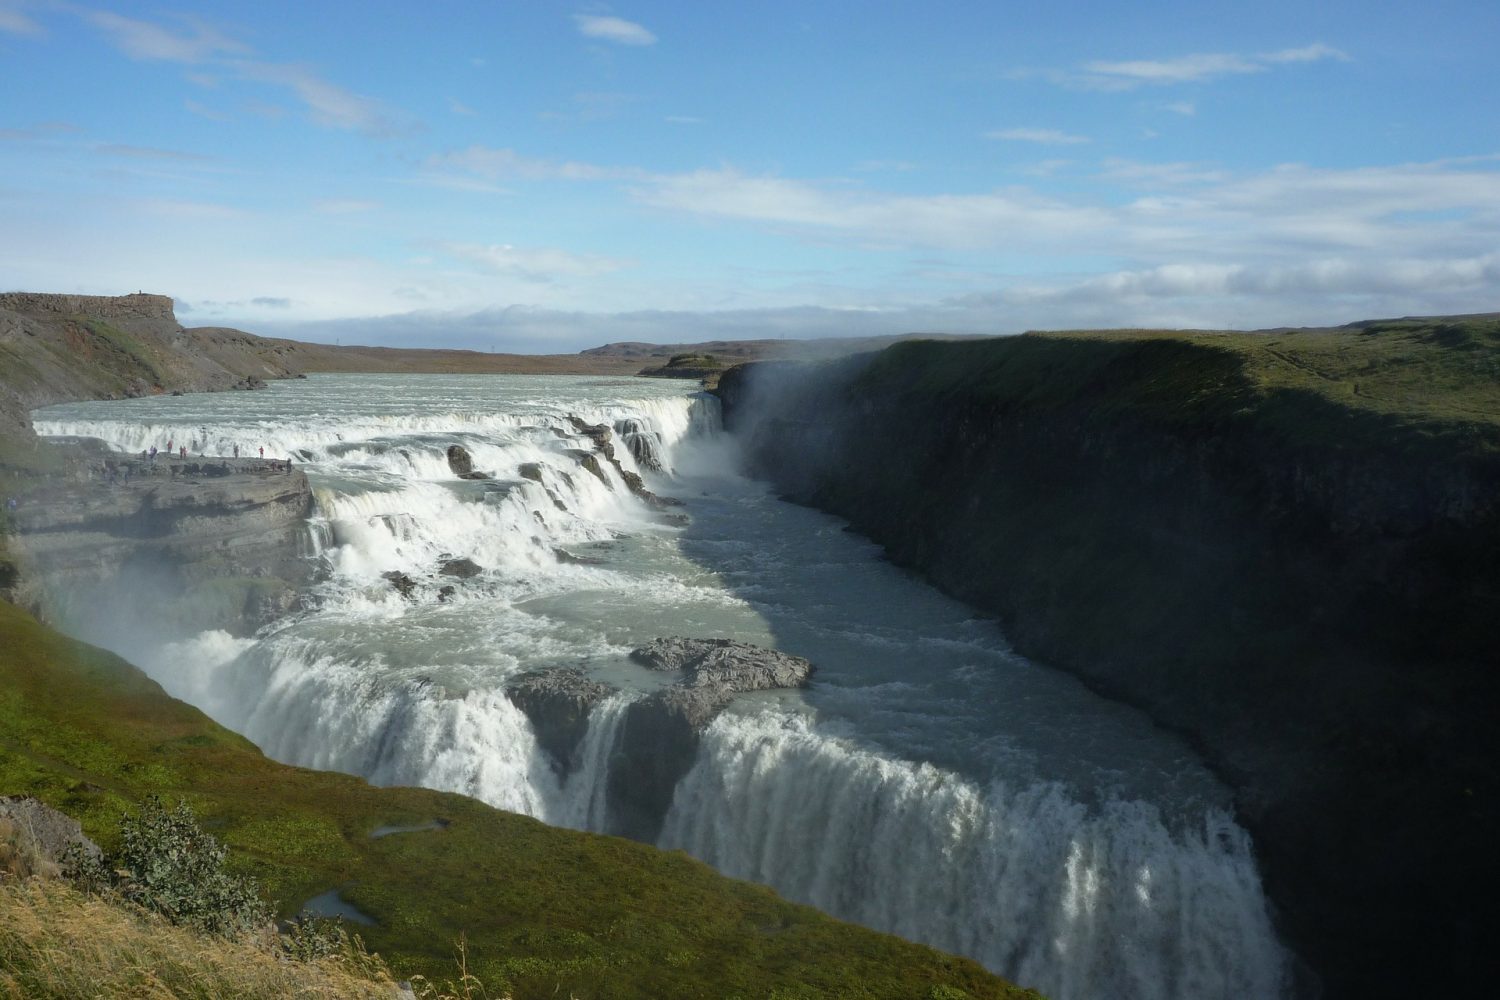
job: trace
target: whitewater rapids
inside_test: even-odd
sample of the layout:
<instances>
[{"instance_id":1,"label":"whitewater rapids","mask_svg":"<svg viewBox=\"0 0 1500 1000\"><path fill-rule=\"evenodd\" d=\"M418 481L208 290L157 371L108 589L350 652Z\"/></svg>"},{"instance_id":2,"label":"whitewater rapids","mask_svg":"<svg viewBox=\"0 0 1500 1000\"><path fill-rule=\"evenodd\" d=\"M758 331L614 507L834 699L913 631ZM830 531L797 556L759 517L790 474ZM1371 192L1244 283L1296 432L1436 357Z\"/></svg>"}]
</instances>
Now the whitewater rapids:
<instances>
[{"instance_id":1,"label":"whitewater rapids","mask_svg":"<svg viewBox=\"0 0 1500 1000\"><path fill-rule=\"evenodd\" d=\"M179 440L200 453L295 457L318 498L306 549L323 573L306 609L243 640L216 631L164 646L141 634L113 640L166 687L285 762L460 792L552 823L609 832L607 788L628 703L659 681L627 661L628 650L658 635L721 636L788 650L818 665L811 689L744 696L711 726L664 819L659 842L845 918L964 954L1057 1000L1275 997L1284 994L1284 953L1272 929L1248 837L1231 819L1228 794L1181 743L1060 674L1015 656L994 624L902 574L832 518L784 503L738 473L733 443L718 430L716 401L670 381L544 376L316 376L253 392L70 404L36 412L41 434L100 438L126 452ZM574 666L622 690L597 705L570 770L551 759L503 687L518 672ZM619 467L603 461L597 476L579 463L595 444L573 421L610 426ZM631 494L626 472L685 504L666 517ZM445 458L449 444L462 444L492 481L459 480ZM484 571L463 582L437 574L453 558L472 558ZM409 602L381 575L394 570L419 582Z\"/></svg>"}]
</instances>

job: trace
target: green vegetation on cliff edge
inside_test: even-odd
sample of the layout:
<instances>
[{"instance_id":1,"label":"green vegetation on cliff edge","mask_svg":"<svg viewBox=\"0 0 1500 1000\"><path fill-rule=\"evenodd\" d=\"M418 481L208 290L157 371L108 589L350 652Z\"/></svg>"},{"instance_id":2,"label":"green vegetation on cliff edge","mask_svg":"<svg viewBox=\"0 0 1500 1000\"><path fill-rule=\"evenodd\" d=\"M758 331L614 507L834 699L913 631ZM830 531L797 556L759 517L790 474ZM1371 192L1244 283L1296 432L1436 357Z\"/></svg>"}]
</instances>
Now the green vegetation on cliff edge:
<instances>
[{"instance_id":1,"label":"green vegetation on cliff edge","mask_svg":"<svg viewBox=\"0 0 1500 1000\"><path fill-rule=\"evenodd\" d=\"M781 899L768 889L727 879L685 855L618 839L558 829L455 795L413 788L376 788L352 776L280 766L191 707L167 697L155 683L113 655L62 636L0 601L0 792L36 796L82 821L86 831L106 844L120 817L149 794L186 801L231 851L231 860L266 885L285 913L331 888L379 923L360 932L401 974L450 975L455 941L467 938L469 968L495 992L508 989L517 997L1034 997L1007 985L971 962L841 922ZM371 838L379 826L426 824L446 820L445 827Z\"/></svg>"}]
</instances>

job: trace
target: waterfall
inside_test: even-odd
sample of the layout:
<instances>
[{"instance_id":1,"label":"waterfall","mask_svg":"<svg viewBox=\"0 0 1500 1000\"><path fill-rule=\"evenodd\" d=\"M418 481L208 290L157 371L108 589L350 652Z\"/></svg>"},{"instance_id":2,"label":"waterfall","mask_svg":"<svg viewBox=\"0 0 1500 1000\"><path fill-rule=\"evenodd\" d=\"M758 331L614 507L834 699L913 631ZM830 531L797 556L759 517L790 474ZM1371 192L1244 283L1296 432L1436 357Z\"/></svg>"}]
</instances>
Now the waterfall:
<instances>
[{"instance_id":1,"label":"waterfall","mask_svg":"<svg viewBox=\"0 0 1500 1000\"><path fill-rule=\"evenodd\" d=\"M1206 997L1276 997L1281 991L1282 957L1267 915L1248 839L1226 814L1211 810L1196 827L1172 832L1149 804L1113 801L1088 809L1056 783L982 788L935 767L885 758L820 733L805 718L765 714L721 716L707 731L695 768L680 783L659 844L685 850L728 874L765 883L834 915L967 955L1051 996L1199 1000Z\"/></svg>"},{"instance_id":2,"label":"waterfall","mask_svg":"<svg viewBox=\"0 0 1500 1000\"><path fill-rule=\"evenodd\" d=\"M609 830L607 794L609 775L622 733L622 724L630 705L638 697L631 693L621 692L610 696L594 708L590 715L588 728L577 755L579 765L568 777L556 804L547 818L551 822L576 829L605 832Z\"/></svg>"},{"instance_id":3,"label":"waterfall","mask_svg":"<svg viewBox=\"0 0 1500 1000\"><path fill-rule=\"evenodd\" d=\"M1166 738L1141 721L1113 721L1087 737L1107 742L1107 768L1142 768L1141 795L1113 795L1097 761L1053 732L1038 740L1013 728L1017 717L1058 717L1072 727L1105 711L1077 685L1004 689L1025 711L970 712L966 740L948 739L958 711L993 703L992 679L1007 666L1000 637L968 641L990 627L933 593L913 600L911 583L833 521L742 488L713 402L671 383L630 384L631 400L606 380L321 376L261 392L67 405L36 415L41 434L96 437L129 452L171 439L199 442L209 454L297 455L316 496L304 554L327 569L303 610L247 639L214 632L156 650L141 663L165 687L286 762L359 774L378 784L419 785L462 793L563 826L609 831L609 784L629 704L660 681L628 663L628 650L659 634L719 635L767 645L803 640L858 664L806 696L784 692L734 707L711 724L664 820L659 846L684 849L728 874L762 882L838 916L969 956L1058 1000L1277 997L1283 967L1247 837L1217 803L1193 799L1210 777L1156 781L1159 757L1137 756ZM559 777L525 715L504 693L516 673L573 666L621 690L593 706L566 777ZM665 515L631 494L626 472L687 503ZM615 460L582 461L597 445L570 420L612 429ZM445 456L459 442L491 480L459 480ZM918 608L916 622L861 618L845 608ZM462 581L442 571L459 556L481 567ZM753 530L791 534L786 557ZM938 745L976 756L994 751L970 771ZM411 577L408 594L389 585L392 571Z\"/></svg>"}]
</instances>

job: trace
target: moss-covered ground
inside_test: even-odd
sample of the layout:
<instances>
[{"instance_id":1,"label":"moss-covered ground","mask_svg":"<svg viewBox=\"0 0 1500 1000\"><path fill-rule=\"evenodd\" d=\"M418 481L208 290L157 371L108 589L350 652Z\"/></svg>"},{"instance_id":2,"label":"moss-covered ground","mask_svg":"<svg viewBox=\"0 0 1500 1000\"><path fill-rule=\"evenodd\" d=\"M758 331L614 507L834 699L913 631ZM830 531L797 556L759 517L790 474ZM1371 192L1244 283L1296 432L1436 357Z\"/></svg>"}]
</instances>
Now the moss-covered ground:
<instances>
[{"instance_id":1,"label":"moss-covered ground","mask_svg":"<svg viewBox=\"0 0 1500 1000\"><path fill-rule=\"evenodd\" d=\"M121 815L150 794L189 802L213 833L230 846L234 863L263 882L285 913L332 887L379 923L360 932L402 975L450 976L455 942L466 939L469 966L496 994L507 989L519 997L1027 997L970 962L837 921L781 899L768 889L726 879L689 857L618 839L556 829L455 795L411 788L375 788L354 777L282 766L196 710L165 695L156 684L116 656L56 634L10 604L0 602L0 793L34 795L80 819L89 833L107 842ZM372 838L369 833L385 825L422 825L438 818L446 827Z\"/></svg>"}]
</instances>

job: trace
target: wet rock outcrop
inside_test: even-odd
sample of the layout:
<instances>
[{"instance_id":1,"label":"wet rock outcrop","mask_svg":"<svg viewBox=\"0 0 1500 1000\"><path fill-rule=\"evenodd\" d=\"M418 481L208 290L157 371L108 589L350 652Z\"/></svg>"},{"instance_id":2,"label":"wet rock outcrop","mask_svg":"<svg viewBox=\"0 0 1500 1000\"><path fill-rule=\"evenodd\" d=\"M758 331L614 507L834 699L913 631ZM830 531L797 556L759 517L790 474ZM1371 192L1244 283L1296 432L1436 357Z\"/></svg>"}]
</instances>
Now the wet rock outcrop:
<instances>
[{"instance_id":1,"label":"wet rock outcrop","mask_svg":"<svg viewBox=\"0 0 1500 1000\"><path fill-rule=\"evenodd\" d=\"M656 841L677 784L695 762L702 732L739 693L805 686L814 668L805 658L728 639L659 638L633 651L630 658L652 669L679 674L676 683L631 703L623 722L618 750L625 765L611 769L608 786L611 832L649 842Z\"/></svg>"},{"instance_id":2,"label":"wet rock outcrop","mask_svg":"<svg viewBox=\"0 0 1500 1000\"><path fill-rule=\"evenodd\" d=\"M460 479L473 480L485 480L494 478L487 473L476 471L474 467L472 455L461 444L449 445L446 454L447 461L451 471Z\"/></svg>"},{"instance_id":3,"label":"wet rock outcrop","mask_svg":"<svg viewBox=\"0 0 1500 1000\"><path fill-rule=\"evenodd\" d=\"M470 579L483 572L483 567L467 557L449 560L443 564L439 571L440 575L455 577L461 579Z\"/></svg>"},{"instance_id":4,"label":"wet rock outcrop","mask_svg":"<svg viewBox=\"0 0 1500 1000\"><path fill-rule=\"evenodd\" d=\"M620 724L607 781L608 831L648 843L656 840L677 783L693 765L703 730L741 693L805 686L814 668L808 659L728 639L659 638L631 652L631 658L649 669L676 674L675 682L630 703ZM577 764L576 755L588 729L590 712L616 689L591 677L578 668L562 668L519 676L506 687L509 698L529 716L539 741L561 774L567 775Z\"/></svg>"},{"instance_id":5,"label":"wet rock outcrop","mask_svg":"<svg viewBox=\"0 0 1500 1000\"><path fill-rule=\"evenodd\" d=\"M600 461L600 456L613 467L631 493L653 508L659 509L683 505L677 498L659 496L646 487L643 479L638 473L625 469L617 457L612 440L613 432L609 426L602 424L590 424L575 415L569 415L568 419L578 433L590 439L594 445L594 452L576 449L571 452L585 470L592 474L613 491L615 487ZM644 426L637 420L631 419L619 423L616 428L625 427L622 433L632 454L643 467L658 470L662 468L655 437L644 430Z\"/></svg>"},{"instance_id":6,"label":"wet rock outcrop","mask_svg":"<svg viewBox=\"0 0 1500 1000\"><path fill-rule=\"evenodd\" d=\"M505 691L512 701L525 712L531 721L539 742L561 774L571 773L576 763L575 754L587 731L589 716L595 706L613 691L611 687L589 677L580 669L570 667L524 674L509 683Z\"/></svg>"},{"instance_id":7,"label":"wet rock outcrop","mask_svg":"<svg viewBox=\"0 0 1500 1000\"><path fill-rule=\"evenodd\" d=\"M657 435L648 429L641 419L631 417L617 420L614 426L615 432L624 443L639 466L653 472L664 471L660 441Z\"/></svg>"}]
</instances>

